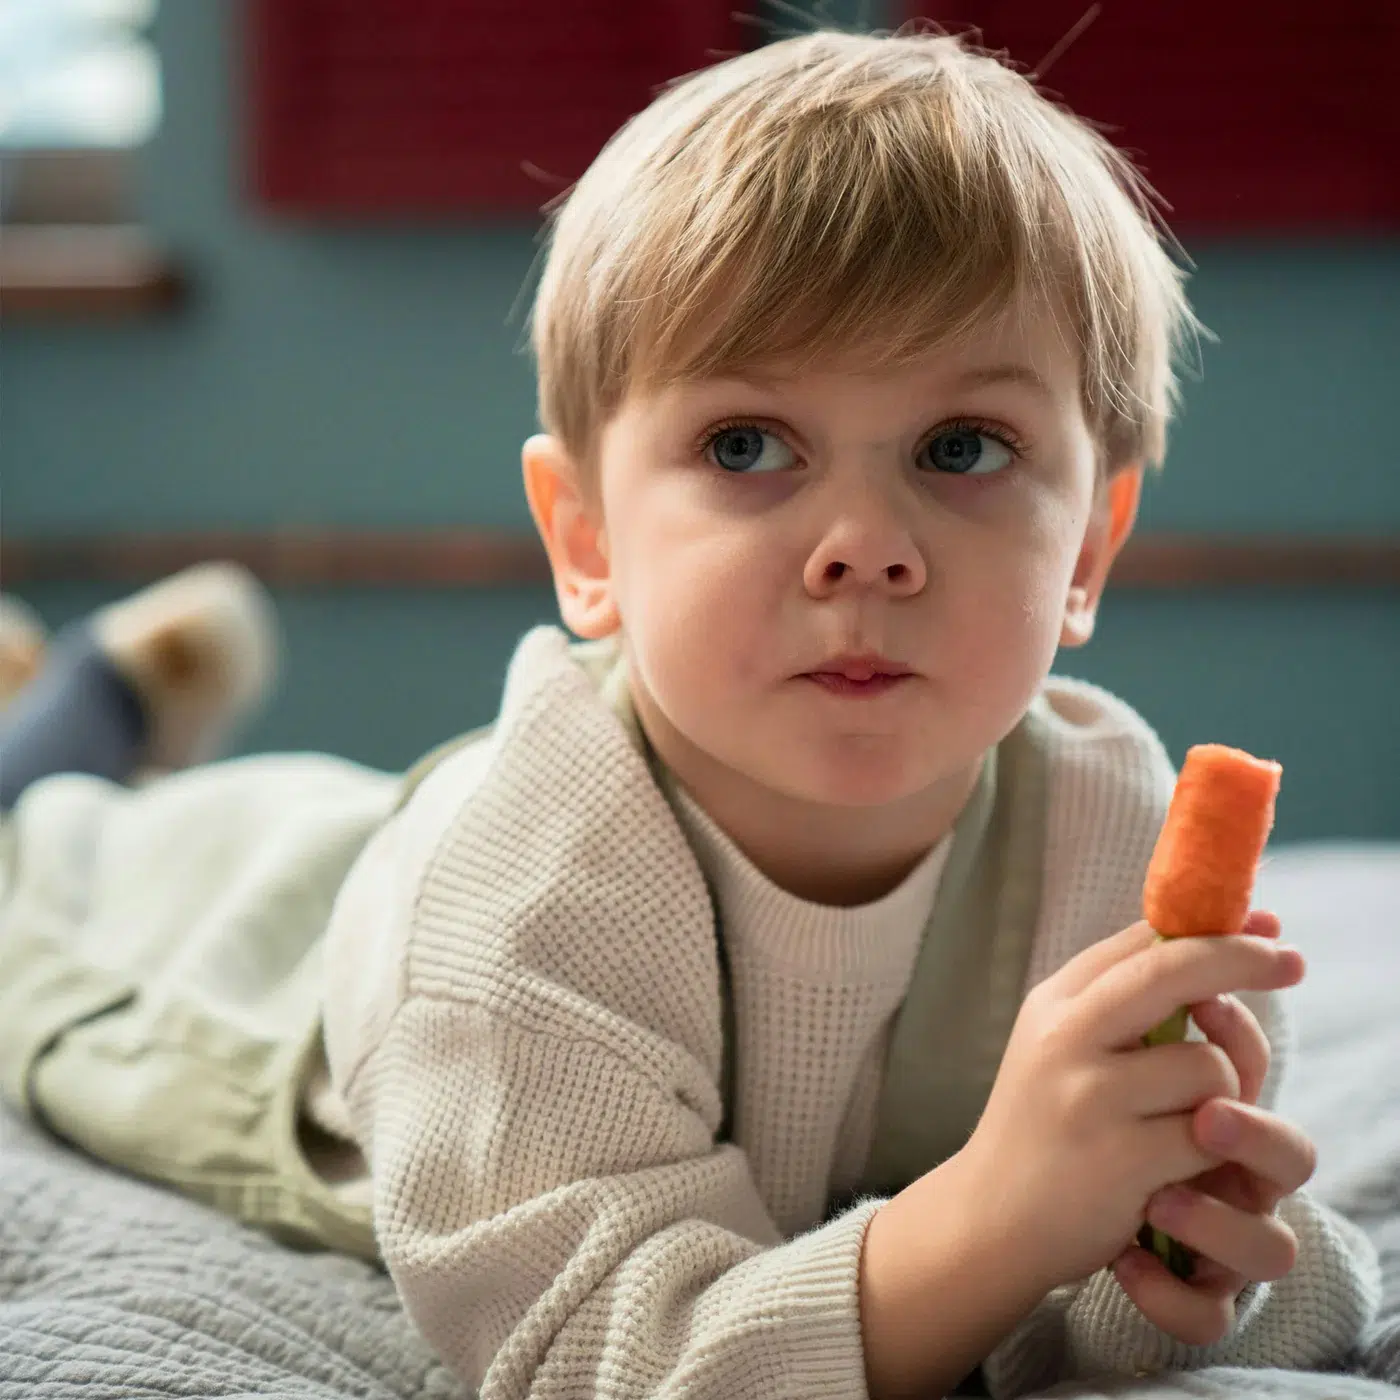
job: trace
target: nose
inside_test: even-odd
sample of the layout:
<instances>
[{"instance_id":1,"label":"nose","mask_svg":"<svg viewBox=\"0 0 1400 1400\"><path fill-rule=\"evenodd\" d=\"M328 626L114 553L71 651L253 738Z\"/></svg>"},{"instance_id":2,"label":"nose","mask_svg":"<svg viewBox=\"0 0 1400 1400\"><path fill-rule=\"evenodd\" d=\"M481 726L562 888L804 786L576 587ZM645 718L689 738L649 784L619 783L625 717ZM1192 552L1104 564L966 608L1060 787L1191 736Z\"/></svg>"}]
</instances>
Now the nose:
<instances>
[{"instance_id":1,"label":"nose","mask_svg":"<svg viewBox=\"0 0 1400 1400\"><path fill-rule=\"evenodd\" d=\"M882 498L876 490L868 488L855 497L846 497L809 556L804 571L804 583L810 596L820 599L853 589L876 590L892 598L913 596L923 590L928 579L925 558L897 509L897 502Z\"/></svg>"}]
</instances>

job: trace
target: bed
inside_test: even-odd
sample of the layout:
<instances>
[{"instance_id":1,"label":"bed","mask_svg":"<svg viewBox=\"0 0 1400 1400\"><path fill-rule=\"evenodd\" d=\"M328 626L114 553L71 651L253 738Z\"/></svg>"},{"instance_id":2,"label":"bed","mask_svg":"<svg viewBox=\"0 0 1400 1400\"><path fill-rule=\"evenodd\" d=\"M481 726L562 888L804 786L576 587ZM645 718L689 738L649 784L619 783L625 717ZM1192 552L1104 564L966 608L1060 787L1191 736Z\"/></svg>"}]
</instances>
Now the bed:
<instances>
[{"instance_id":1,"label":"bed","mask_svg":"<svg viewBox=\"0 0 1400 1400\"><path fill-rule=\"evenodd\" d=\"M469 1400L468 1394L407 1327L387 1278L352 1259L293 1253L196 1205L80 1158L7 1115L0 1118L0 1400L138 1400L142 1397L261 1397L265 1400ZM1383 1313L1343 1375L1214 1369L1149 1379L1061 1386L1056 1397L1305 1397L1346 1400L1400 1396L1400 846L1335 843L1280 847L1261 871L1259 903L1283 914L1287 936L1309 956L1309 976L1293 995L1301 1041L1298 1072L1286 1091L1284 1109L1313 1136L1321 1149L1316 1191L1367 1228L1381 1251L1386 1276Z\"/></svg>"}]
</instances>

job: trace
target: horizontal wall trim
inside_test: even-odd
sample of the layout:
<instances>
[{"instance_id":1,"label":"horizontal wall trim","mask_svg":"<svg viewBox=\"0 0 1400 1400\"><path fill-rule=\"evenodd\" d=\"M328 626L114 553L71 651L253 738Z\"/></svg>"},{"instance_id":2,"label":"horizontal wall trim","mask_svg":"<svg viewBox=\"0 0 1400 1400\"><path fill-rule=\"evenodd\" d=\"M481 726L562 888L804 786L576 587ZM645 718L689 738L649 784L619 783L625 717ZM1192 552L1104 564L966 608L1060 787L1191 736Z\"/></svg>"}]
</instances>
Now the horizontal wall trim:
<instances>
[{"instance_id":1,"label":"horizontal wall trim","mask_svg":"<svg viewBox=\"0 0 1400 1400\"><path fill-rule=\"evenodd\" d=\"M535 537L524 532L415 528L401 531L307 530L125 534L12 538L0 545L0 583L7 587L43 581L143 582L208 558L240 561L273 587L464 587L545 583L550 578L545 557ZM1113 573L1115 587L1156 590L1319 587L1390 588L1400 586L1400 537L1229 536L1147 533L1130 542Z\"/></svg>"},{"instance_id":2,"label":"horizontal wall trim","mask_svg":"<svg viewBox=\"0 0 1400 1400\"><path fill-rule=\"evenodd\" d=\"M0 313L7 319L102 319L144 316L168 312L184 301L188 288L184 271L163 252L148 242L141 230L123 226L63 227L11 225L0 239Z\"/></svg>"}]
</instances>

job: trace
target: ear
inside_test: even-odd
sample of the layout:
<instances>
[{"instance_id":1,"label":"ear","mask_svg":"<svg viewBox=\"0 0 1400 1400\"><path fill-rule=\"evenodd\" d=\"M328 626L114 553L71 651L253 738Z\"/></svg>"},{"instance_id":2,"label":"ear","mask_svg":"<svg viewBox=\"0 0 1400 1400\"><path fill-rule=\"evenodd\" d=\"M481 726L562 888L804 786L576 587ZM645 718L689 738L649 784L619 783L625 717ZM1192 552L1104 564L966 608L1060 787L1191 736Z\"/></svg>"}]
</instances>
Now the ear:
<instances>
[{"instance_id":1,"label":"ear","mask_svg":"<svg viewBox=\"0 0 1400 1400\"><path fill-rule=\"evenodd\" d=\"M597 509L587 499L576 464L555 437L541 434L528 438L521 452L526 498L550 562L560 611L565 625L580 638L595 639L610 635L618 629L619 619L612 592L606 541Z\"/></svg>"},{"instance_id":2,"label":"ear","mask_svg":"<svg viewBox=\"0 0 1400 1400\"><path fill-rule=\"evenodd\" d=\"M1097 487L1089 523L1076 565L1067 599L1060 644L1069 647L1082 646L1092 638L1099 605L1112 565L1135 525L1142 486L1142 467L1135 465L1118 469Z\"/></svg>"}]
</instances>

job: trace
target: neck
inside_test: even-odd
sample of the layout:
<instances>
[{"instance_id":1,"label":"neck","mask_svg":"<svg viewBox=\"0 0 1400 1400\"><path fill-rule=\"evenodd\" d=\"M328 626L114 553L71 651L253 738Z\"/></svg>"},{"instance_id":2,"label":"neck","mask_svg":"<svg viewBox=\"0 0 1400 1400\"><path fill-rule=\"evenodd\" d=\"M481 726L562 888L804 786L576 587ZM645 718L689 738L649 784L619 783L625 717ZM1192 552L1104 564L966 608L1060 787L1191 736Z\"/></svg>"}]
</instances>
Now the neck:
<instances>
[{"instance_id":1,"label":"neck","mask_svg":"<svg viewBox=\"0 0 1400 1400\"><path fill-rule=\"evenodd\" d=\"M895 803L859 809L807 801L772 789L718 762L683 738L637 686L634 690L634 706L652 747L690 795L763 874L781 888L802 899L825 905L854 906L878 900L896 888L953 826L976 782L977 764Z\"/></svg>"}]
</instances>

